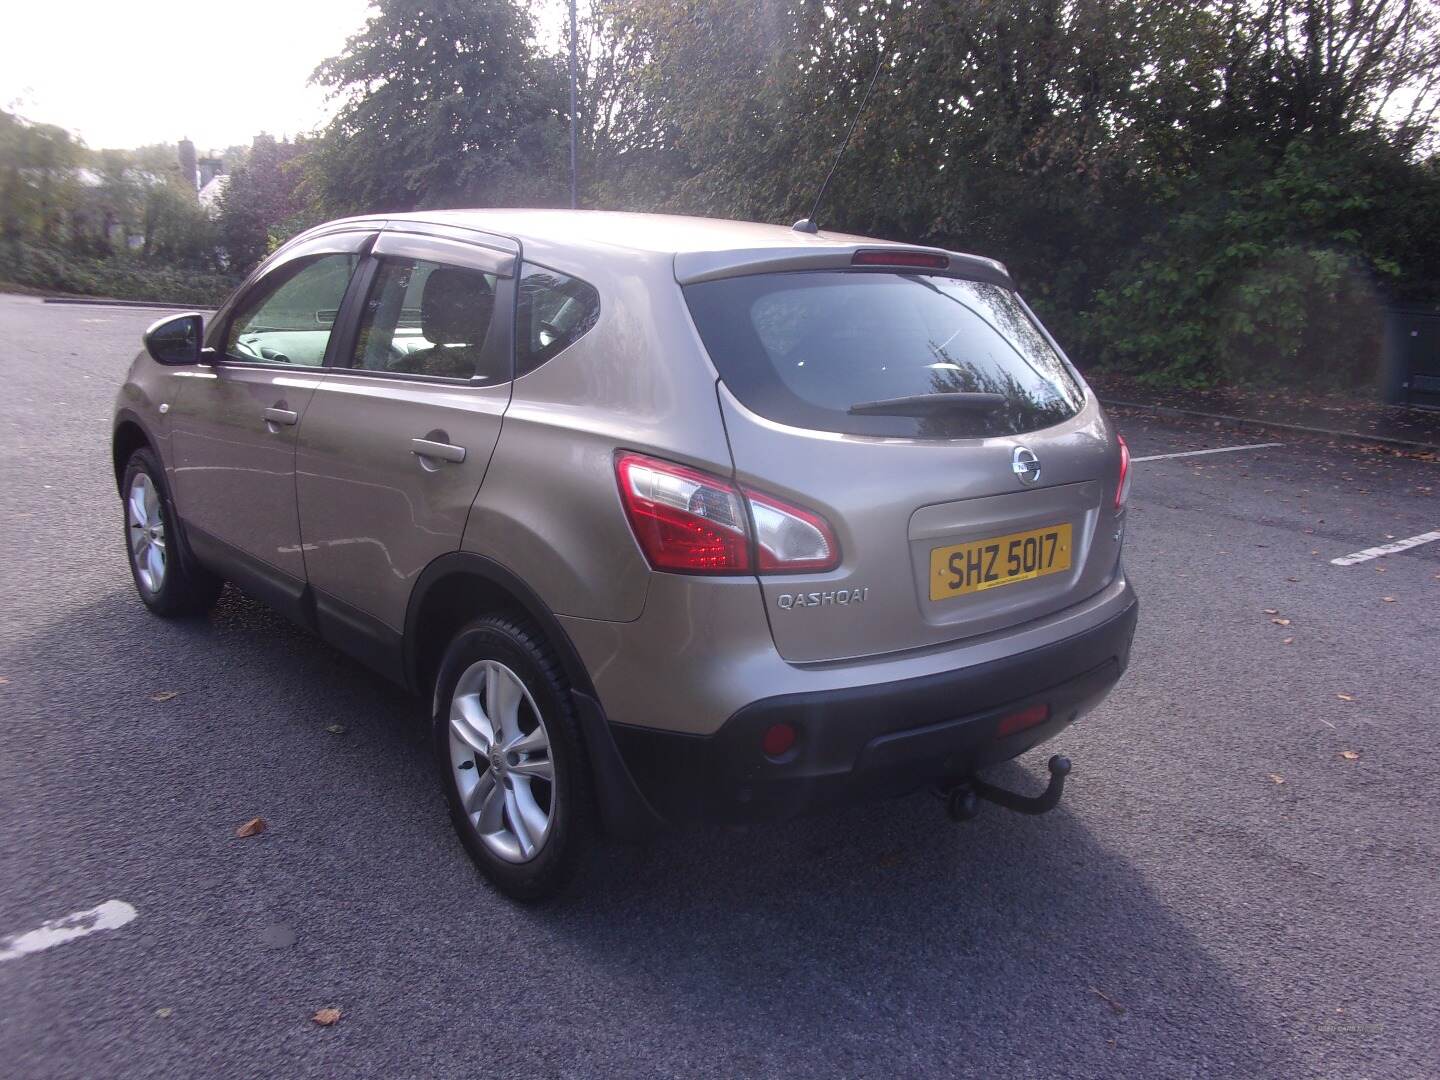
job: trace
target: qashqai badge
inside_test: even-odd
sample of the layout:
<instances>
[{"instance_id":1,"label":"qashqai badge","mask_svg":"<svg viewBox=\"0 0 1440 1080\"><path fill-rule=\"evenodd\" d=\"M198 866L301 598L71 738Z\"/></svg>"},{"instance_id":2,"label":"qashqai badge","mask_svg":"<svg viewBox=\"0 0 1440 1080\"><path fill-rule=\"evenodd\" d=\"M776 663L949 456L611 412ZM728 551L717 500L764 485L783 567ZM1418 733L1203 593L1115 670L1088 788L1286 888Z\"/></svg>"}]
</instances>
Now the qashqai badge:
<instances>
[{"instance_id":1,"label":"qashqai badge","mask_svg":"<svg viewBox=\"0 0 1440 1080\"><path fill-rule=\"evenodd\" d=\"M1040 464L1036 455L1026 447L1018 446L1014 449L1012 460L1012 469L1022 484L1032 485L1038 482L1041 472Z\"/></svg>"}]
</instances>

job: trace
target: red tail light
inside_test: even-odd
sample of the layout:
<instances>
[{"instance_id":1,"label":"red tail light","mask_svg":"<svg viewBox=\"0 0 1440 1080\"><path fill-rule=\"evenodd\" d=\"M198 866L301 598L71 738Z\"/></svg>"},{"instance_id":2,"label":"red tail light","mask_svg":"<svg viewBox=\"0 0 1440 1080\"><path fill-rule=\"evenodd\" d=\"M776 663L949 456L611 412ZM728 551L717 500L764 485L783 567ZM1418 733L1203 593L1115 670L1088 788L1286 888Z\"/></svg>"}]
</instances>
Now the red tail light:
<instances>
[{"instance_id":1,"label":"red tail light","mask_svg":"<svg viewBox=\"0 0 1440 1080\"><path fill-rule=\"evenodd\" d=\"M860 250L853 254L851 262L856 266L895 266L944 269L949 267L949 257L942 254L929 252L883 249Z\"/></svg>"},{"instance_id":2,"label":"red tail light","mask_svg":"<svg viewBox=\"0 0 1440 1080\"><path fill-rule=\"evenodd\" d=\"M1120 459L1119 476L1114 503L1114 507L1116 511L1123 509L1128 499L1131 479L1130 473L1131 457L1127 442L1124 437L1117 435L1120 451Z\"/></svg>"},{"instance_id":3,"label":"red tail light","mask_svg":"<svg viewBox=\"0 0 1440 1080\"><path fill-rule=\"evenodd\" d=\"M630 452L620 452L615 463L622 502L635 536L652 568L672 572L710 574L823 572L839 566L839 549L830 526L816 514L767 495L738 488L725 479L680 465Z\"/></svg>"},{"instance_id":4,"label":"red tail light","mask_svg":"<svg viewBox=\"0 0 1440 1080\"><path fill-rule=\"evenodd\" d=\"M686 467L629 453L618 456L616 467L621 496L633 531L652 568L689 573L737 573L751 570L749 532L739 490L726 481Z\"/></svg>"}]
</instances>

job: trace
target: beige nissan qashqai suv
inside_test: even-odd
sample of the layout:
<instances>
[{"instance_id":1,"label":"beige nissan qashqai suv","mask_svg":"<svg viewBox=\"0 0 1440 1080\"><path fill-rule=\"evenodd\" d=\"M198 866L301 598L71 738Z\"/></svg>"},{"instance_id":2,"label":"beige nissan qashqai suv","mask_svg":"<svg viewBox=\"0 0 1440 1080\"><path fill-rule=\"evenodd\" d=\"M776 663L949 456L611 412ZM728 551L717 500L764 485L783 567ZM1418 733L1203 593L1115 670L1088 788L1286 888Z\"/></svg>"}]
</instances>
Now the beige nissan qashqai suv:
<instances>
[{"instance_id":1,"label":"beige nissan qashqai suv","mask_svg":"<svg viewBox=\"0 0 1440 1080\"><path fill-rule=\"evenodd\" d=\"M965 818L979 797L1034 812L1052 805L1069 763L1054 757L1047 795L1029 799L988 785L976 772L1047 740L1103 699L1126 667L1138 606L1121 564L1129 454L1088 388L994 261L956 252L752 223L601 212L455 211L352 218L312 229L280 248L209 320L191 312L156 322L120 390L112 448L133 577L143 603L162 617L204 612L228 580L433 703L433 752L457 831L476 864L507 895L536 899L560 888L602 832L634 837L665 823L756 820L932 786Z\"/></svg>"}]
</instances>

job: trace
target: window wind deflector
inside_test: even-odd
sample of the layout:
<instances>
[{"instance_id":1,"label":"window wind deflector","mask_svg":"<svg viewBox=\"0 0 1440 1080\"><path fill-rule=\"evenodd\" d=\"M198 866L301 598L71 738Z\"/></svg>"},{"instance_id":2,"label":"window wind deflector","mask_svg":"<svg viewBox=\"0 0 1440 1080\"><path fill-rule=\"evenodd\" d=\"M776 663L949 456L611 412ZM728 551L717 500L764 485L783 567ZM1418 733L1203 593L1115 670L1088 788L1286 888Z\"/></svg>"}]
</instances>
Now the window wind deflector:
<instances>
[{"instance_id":1,"label":"window wind deflector","mask_svg":"<svg viewBox=\"0 0 1440 1080\"><path fill-rule=\"evenodd\" d=\"M1005 407L1007 400L1004 395L996 393L974 392L952 392L908 396L857 403L849 407L848 412L853 415L887 415L921 417L952 411L965 411L986 412Z\"/></svg>"}]
</instances>

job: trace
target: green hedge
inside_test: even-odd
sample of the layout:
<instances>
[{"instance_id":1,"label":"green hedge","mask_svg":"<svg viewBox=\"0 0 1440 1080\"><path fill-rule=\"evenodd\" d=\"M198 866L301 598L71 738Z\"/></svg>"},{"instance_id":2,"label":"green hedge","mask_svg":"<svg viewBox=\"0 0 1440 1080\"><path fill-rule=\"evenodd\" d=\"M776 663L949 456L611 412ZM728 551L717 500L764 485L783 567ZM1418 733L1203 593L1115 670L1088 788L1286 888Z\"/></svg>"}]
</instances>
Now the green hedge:
<instances>
[{"instance_id":1,"label":"green hedge","mask_svg":"<svg viewBox=\"0 0 1440 1080\"><path fill-rule=\"evenodd\" d=\"M141 300L211 307L218 305L238 283L238 277L228 274L149 263L135 256L121 255L108 258L85 257L66 252L20 243L0 243L0 282L10 282L40 291L131 300Z\"/></svg>"}]
</instances>

